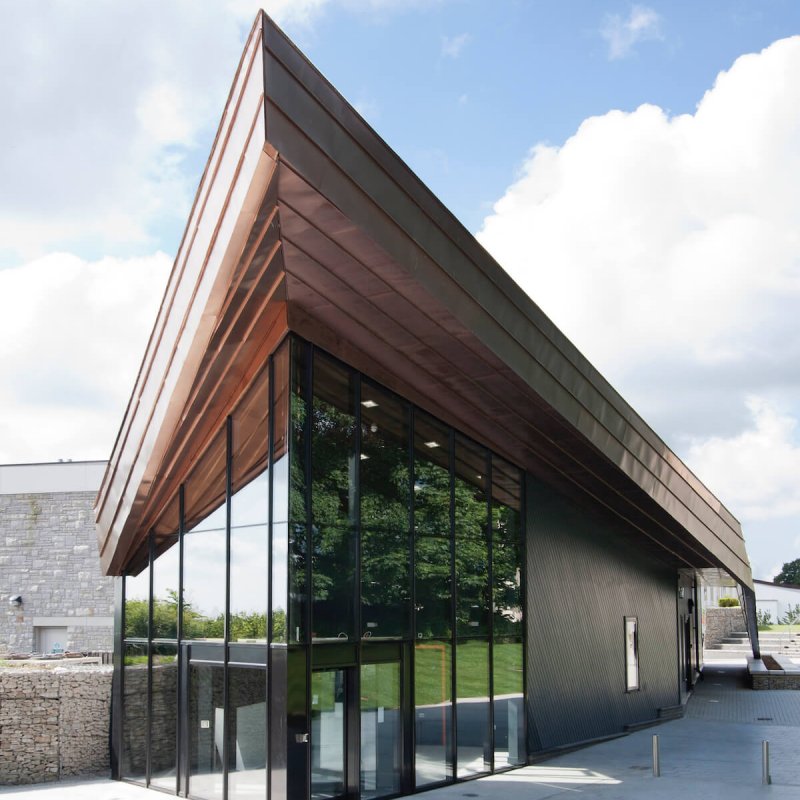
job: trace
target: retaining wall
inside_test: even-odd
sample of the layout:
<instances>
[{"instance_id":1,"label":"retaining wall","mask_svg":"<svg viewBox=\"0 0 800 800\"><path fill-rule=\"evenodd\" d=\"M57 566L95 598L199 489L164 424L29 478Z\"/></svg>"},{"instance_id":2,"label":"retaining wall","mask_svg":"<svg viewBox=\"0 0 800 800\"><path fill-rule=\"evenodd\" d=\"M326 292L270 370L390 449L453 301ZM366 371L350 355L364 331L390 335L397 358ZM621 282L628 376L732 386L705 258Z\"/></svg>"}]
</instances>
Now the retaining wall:
<instances>
[{"instance_id":1,"label":"retaining wall","mask_svg":"<svg viewBox=\"0 0 800 800\"><path fill-rule=\"evenodd\" d=\"M741 607L733 607L729 608L705 608L705 620L704 647L709 648L720 643L733 632L746 631L746 626Z\"/></svg>"},{"instance_id":2,"label":"retaining wall","mask_svg":"<svg viewBox=\"0 0 800 800\"><path fill-rule=\"evenodd\" d=\"M26 668L0 668L0 784L29 784L88 774L109 773L109 732L112 667L91 667L42 669Z\"/></svg>"}]
</instances>

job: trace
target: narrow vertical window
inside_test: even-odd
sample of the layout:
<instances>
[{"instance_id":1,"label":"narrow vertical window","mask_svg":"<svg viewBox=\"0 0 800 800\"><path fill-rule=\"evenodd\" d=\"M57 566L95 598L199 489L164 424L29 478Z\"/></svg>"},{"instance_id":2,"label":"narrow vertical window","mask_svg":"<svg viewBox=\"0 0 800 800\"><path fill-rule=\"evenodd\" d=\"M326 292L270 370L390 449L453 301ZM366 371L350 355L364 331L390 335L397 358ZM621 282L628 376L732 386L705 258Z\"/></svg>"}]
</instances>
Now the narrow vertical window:
<instances>
[{"instance_id":1,"label":"narrow vertical window","mask_svg":"<svg viewBox=\"0 0 800 800\"><path fill-rule=\"evenodd\" d=\"M639 653L638 630L638 621L636 617L625 617L625 637L626 659L626 691L635 691L640 688L639 679Z\"/></svg>"}]
</instances>

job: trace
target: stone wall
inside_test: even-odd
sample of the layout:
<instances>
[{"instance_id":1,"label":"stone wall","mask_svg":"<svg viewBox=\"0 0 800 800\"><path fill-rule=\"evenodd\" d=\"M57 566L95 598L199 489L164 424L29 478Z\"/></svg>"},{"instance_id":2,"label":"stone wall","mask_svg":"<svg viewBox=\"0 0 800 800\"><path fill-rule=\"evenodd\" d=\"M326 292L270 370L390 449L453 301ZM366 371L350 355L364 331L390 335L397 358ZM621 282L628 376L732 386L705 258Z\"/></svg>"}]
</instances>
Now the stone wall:
<instances>
[{"instance_id":1,"label":"stone wall","mask_svg":"<svg viewBox=\"0 0 800 800\"><path fill-rule=\"evenodd\" d=\"M46 669L25 668L0 668L0 784L25 784L56 780L75 775L109 773L109 735L112 667L85 667Z\"/></svg>"},{"instance_id":2,"label":"stone wall","mask_svg":"<svg viewBox=\"0 0 800 800\"><path fill-rule=\"evenodd\" d=\"M709 648L718 644L731 633L745 631L746 625L741 607L734 607L730 608L705 608L705 626L704 647Z\"/></svg>"},{"instance_id":3,"label":"stone wall","mask_svg":"<svg viewBox=\"0 0 800 800\"><path fill-rule=\"evenodd\" d=\"M94 492L52 492L46 493L0 495L0 653L30 653L37 649L34 626L67 628L64 648L73 652L111 650L113 641L113 580L101 574L93 515ZM22 595L23 603L20 607L9 606L9 596Z\"/></svg>"}]
</instances>

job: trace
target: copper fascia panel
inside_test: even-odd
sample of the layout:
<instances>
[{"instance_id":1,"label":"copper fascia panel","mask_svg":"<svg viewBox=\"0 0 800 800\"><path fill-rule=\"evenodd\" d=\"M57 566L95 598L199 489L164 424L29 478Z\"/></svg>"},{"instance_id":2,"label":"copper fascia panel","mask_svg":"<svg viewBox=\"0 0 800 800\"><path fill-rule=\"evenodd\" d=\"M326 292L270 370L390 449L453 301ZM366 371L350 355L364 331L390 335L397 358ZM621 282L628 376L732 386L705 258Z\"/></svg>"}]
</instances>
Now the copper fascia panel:
<instances>
[{"instance_id":1,"label":"copper fascia panel","mask_svg":"<svg viewBox=\"0 0 800 800\"><path fill-rule=\"evenodd\" d=\"M275 170L275 157L265 148L262 46L259 25L251 32L170 278L123 423L95 507L101 564L108 575L123 568L122 557L137 533L142 512L162 458L179 423L197 371L215 329L234 272Z\"/></svg>"}]
</instances>

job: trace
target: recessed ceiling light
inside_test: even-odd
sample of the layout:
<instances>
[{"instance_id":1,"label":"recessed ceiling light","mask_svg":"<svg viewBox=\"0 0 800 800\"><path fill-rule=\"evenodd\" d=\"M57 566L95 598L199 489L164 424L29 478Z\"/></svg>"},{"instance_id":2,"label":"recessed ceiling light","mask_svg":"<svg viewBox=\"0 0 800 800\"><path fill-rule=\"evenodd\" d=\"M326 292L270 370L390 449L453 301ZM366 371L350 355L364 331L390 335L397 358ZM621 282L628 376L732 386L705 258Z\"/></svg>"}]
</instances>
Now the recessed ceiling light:
<instances>
[{"instance_id":1,"label":"recessed ceiling light","mask_svg":"<svg viewBox=\"0 0 800 800\"><path fill-rule=\"evenodd\" d=\"M369 409L377 407L378 405L379 404L372 400L366 400L361 402L362 406Z\"/></svg>"},{"instance_id":2,"label":"recessed ceiling light","mask_svg":"<svg viewBox=\"0 0 800 800\"><path fill-rule=\"evenodd\" d=\"M432 449L440 446L438 442L431 440L432 441L424 442L425 446Z\"/></svg>"}]
</instances>

